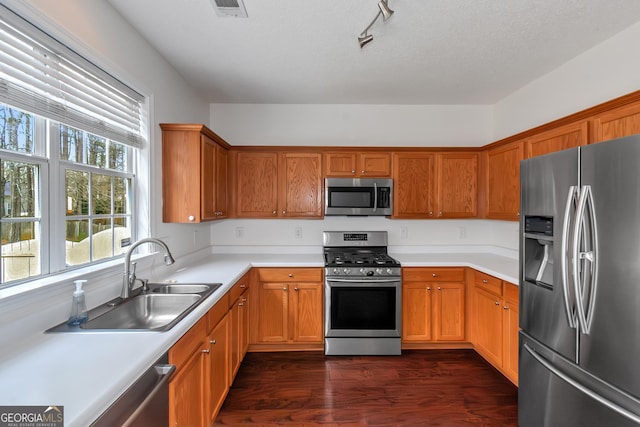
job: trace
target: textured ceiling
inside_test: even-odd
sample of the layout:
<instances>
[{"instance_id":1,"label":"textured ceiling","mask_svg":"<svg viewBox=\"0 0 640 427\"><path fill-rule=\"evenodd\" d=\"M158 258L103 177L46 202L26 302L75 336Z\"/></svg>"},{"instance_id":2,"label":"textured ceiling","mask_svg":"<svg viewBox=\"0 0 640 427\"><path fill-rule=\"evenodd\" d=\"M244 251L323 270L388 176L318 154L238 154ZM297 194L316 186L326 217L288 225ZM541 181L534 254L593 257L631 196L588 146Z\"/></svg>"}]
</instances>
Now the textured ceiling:
<instances>
[{"instance_id":1,"label":"textured ceiling","mask_svg":"<svg viewBox=\"0 0 640 427\"><path fill-rule=\"evenodd\" d=\"M389 0L389 7L396 12L386 23L379 19L370 30L375 39L361 50L356 39L377 13L377 0L244 0L249 18L222 18L217 16L209 0L108 0L210 103L361 104L492 104L511 93L640 20L640 0Z\"/></svg>"}]
</instances>

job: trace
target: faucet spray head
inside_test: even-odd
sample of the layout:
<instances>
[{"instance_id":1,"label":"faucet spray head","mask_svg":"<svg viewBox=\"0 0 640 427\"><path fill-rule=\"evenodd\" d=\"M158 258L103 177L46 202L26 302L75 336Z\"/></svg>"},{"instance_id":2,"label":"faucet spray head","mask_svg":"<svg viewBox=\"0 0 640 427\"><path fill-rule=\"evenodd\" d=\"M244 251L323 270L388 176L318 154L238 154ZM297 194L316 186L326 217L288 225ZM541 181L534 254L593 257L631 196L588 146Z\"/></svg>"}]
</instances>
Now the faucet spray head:
<instances>
[{"instance_id":1,"label":"faucet spray head","mask_svg":"<svg viewBox=\"0 0 640 427\"><path fill-rule=\"evenodd\" d=\"M173 257L170 252L167 251L164 256L164 261L165 265L171 265L175 263L175 259Z\"/></svg>"}]
</instances>

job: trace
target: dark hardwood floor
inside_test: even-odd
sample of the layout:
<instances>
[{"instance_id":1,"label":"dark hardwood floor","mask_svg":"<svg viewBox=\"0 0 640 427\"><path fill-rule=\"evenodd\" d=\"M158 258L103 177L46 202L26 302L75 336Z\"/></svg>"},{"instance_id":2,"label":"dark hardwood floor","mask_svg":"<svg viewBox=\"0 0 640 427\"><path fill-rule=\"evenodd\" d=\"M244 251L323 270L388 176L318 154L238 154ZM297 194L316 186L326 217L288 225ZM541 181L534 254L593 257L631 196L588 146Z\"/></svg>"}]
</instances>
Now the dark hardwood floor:
<instances>
[{"instance_id":1,"label":"dark hardwood floor","mask_svg":"<svg viewBox=\"0 0 640 427\"><path fill-rule=\"evenodd\" d=\"M427 350L423 351L404 351L402 356L326 356L316 352L249 353L243 362L232 387L214 425L241 426L448 426L517 426L517 388L472 350Z\"/></svg>"}]
</instances>

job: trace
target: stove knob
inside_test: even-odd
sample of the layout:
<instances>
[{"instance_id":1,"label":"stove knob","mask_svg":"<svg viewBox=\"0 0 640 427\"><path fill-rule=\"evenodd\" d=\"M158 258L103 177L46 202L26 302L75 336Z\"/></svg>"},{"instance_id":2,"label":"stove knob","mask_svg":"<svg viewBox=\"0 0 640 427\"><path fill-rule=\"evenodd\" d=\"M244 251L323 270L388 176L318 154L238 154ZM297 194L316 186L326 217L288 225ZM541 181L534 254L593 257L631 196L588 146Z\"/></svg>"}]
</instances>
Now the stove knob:
<instances>
[{"instance_id":1,"label":"stove knob","mask_svg":"<svg viewBox=\"0 0 640 427\"><path fill-rule=\"evenodd\" d=\"M365 275L367 274L367 270L364 268L360 268L359 272L361 273L359 274Z\"/></svg>"},{"instance_id":2,"label":"stove knob","mask_svg":"<svg viewBox=\"0 0 640 427\"><path fill-rule=\"evenodd\" d=\"M377 268L376 270L376 274L380 275L384 274L382 269L381 268Z\"/></svg>"},{"instance_id":3,"label":"stove knob","mask_svg":"<svg viewBox=\"0 0 640 427\"><path fill-rule=\"evenodd\" d=\"M333 270L333 274L336 275L338 275L340 271L338 268L334 268Z\"/></svg>"},{"instance_id":4,"label":"stove knob","mask_svg":"<svg viewBox=\"0 0 640 427\"><path fill-rule=\"evenodd\" d=\"M374 271L372 270L370 270L366 272L367 277L368 276L372 276L374 275Z\"/></svg>"},{"instance_id":5,"label":"stove knob","mask_svg":"<svg viewBox=\"0 0 640 427\"><path fill-rule=\"evenodd\" d=\"M343 271L345 275L347 275L351 273L351 270L348 268L344 268L344 270Z\"/></svg>"},{"instance_id":6,"label":"stove knob","mask_svg":"<svg viewBox=\"0 0 640 427\"><path fill-rule=\"evenodd\" d=\"M389 268L387 268L386 273L390 275L393 274L393 269Z\"/></svg>"}]
</instances>

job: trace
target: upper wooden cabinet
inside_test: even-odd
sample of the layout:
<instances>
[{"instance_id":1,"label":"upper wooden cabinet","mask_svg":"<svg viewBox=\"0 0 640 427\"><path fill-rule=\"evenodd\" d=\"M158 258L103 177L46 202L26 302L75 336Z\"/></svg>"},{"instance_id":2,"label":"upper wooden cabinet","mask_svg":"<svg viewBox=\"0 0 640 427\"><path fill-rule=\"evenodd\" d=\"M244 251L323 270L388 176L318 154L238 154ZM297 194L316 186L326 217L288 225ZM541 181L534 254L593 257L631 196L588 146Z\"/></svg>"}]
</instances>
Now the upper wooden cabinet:
<instances>
[{"instance_id":1,"label":"upper wooden cabinet","mask_svg":"<svg viewBox=\"0 0 640 427\"><path fill-rule=\"evenodd\" d=\"M520 198L520 161L524 159L524 144L520 140L489 149L485 153L485 177L486 217L492 219L519 220Z\"/></svg>"},{"instance_id":2,"label":"upper wooden cabinet","mask_svg":"<svg viewBox=\"0 0 640 427\"><path fill-rule=\"evenodd\" d=\"M475 217L477 213L477 191L479 155L475 153L455 152L447 153L403 152L393 154L394 186L394 218L456 218Z\"/></svg>"},{"instance_id":3,"label":"upper wooden cabinet","mask_svg":"<svg viewBox=\"0 0 640 427\"><path fill-rule=\"evenodd\" d=\"M198 222L228 217L227 188L227 144L217 135L202 125L180 124L160 124L162 131L162 174L163 222Z\"/></svg>"},{"instance_id":4,"label":"upper wooden cabinet","mask_svg":"<svg viewBox=\"0 0 640 427\"><path fill-rule=\"evenodd\" d=\"M438 218L468 218L477 216L478 184L478 173L479 153L473 153L456 152L436 154L437 214Z\"/></svg>"},{"instance_id":5,"label":"upper wooden cabinet","mask_svg":"<svg viewBox=\"0 0 640 427\"><path fill-rule=\"evenodd\" d=\"M387 177L391 176L391 157L389 153L379 152L326 152L324 155L325 169L325 177Z\"/></svg>"},{"instance_id":6,"label":"upper wooden cabinet","mask_svg":"<svg viewBox=\"0 0 640 427\"><path fill-rule=\"evenodd\" d=\"M589 124L587 119L579 122L568 124L533 136L526 140L526 157L530 158L558 151L588 144L589 132L588 134Z\"/></svg>"},{"instance_id":7,"label":"upper wooden cabinet","mask_svg":"<svg viewBox=\"0 0 640 427\"><path fill-rule=\"evenodd\" d=\"M632 104L626 105L607 112L596 115L592 120L593 126L593 135L592 142L600 142L623 137L640 133L640 103L637 102Z\"/></svg>"},{"instance_id":8,"label":"upper wooden cabinet","mask_svg":"<svg viewBox=\"0 0 640 427\"><path fill-rule=\"evenodd\" d=\"M236 216L242 218L307 217L317 218L322 217L322 163L321 154L317 153L297 152L260 152L249 151L237 153L236 162L237 179L236 196Z\"/></svg>"}]
</instances>

